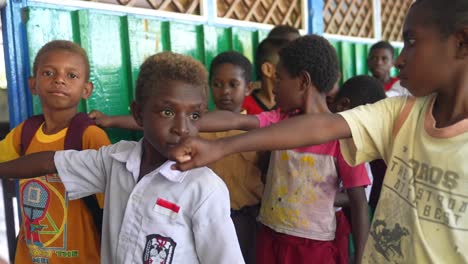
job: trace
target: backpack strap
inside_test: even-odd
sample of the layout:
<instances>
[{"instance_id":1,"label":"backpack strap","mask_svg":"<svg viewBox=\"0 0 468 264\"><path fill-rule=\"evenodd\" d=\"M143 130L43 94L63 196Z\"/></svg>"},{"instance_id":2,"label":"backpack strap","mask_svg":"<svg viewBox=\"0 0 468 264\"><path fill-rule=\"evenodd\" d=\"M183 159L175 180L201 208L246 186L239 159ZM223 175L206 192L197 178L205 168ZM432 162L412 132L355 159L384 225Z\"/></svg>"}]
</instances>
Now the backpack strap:
<instances>
[{"instance_id":1,"label":"backpack strap","mask_svg":"<svg viewBox=\"0 0 468 264\"><path fill-rule=\"evenodd\" d=\"M32 139L37 131L44 122L45 120L43 115L37 115L31 117L25 121L23 125L21 134L20 151L20 156L24 156L32 140Z\"/></svg>"},{"instance_id":2,"label":"backpack strap","mask_svg":"<svg viewBox=\"0 0 468 264\"><path fill-rule=\"evenodd\" d=\"M83 135L86 129L91 125L95 125L95 121L88 116L87 114L83 113L79 113L74 116L69 125L66 136L65 135L64 149L67 150L73 149L74 150L82 150L83 142ZM97 230L100 238L102 231L103 209L99 205L96 195L92 195L81 198L92 215Z\"/></svg>"},{"instance_id":3,"label":"backpack strap","mask_svg":"<svg viewBox=\"0 0 468 264\"><path fill-rule=\"evenodd\" d=\"M66 151L71 149L76 150L82 150L82 145L83 141L82 138L85 130L91 125L95 125L95 121L88 116L87 114L83 113L77 113L72 119L68 127L67 133L65 137L64 148Z\"/></svg>"}]
</instances>

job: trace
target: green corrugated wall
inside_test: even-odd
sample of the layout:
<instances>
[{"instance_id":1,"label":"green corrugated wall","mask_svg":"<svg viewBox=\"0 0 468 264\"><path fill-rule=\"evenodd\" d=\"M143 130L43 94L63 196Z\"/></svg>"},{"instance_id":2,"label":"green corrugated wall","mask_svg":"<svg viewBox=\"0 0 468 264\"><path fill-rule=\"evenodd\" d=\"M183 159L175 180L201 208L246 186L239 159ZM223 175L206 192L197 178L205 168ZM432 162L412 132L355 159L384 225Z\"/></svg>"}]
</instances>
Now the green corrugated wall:
<instances>
[{"instance_id":1,"label":"green corrugated wall","mask_svg":"<svg viewBox=\"0 0 468 264\"><path fill-rule=\"evenodd\" d=\"M55 39L64 39L78 42L87 52L90 60L91 70L91 80L95 86L91 97L80 105L79 111L89 111L93 109L97 109L107 114L118 115L125 115L130 113L129 105L133 98L135 84L140 65L146 57L155 53L168 50L189 55L208 65L218 53L229 50L239 51L252 61L259 38L263 39L267 33L263 31L254 31L237 28L225 28L170 21L163 21L153 18L147 18L135 16L120 16L97 11L85 10L74 11L48 8L30 7L27 11L26 31L28 40L28 48L31 67L38 50L46 43ZM124 138L136 139L140 134L118 129L110 129L108 132L112 142ZM34 113L41 113L41 108L38 98L33 98ZM212 103L210 99L210 108Z\"/></svg>"},{"instance_id":2,"label":"green corrugated wall","mask_svg":"<svg viewBox=\"0 0 468 264\"><path fill-rule=\"evenodd\" d=\"M31 69L33 60L41 46L54 39L65 39L77 42L87 51L91 66L91 80L95 86L92 96L80 105L79 111L89 111L93 109L97 109L107 114L118 115L130 114L129 105L133 98L135 84L140 65L146 57L155 53L168 50L190 55L208 66L217 54L224 51L235 50L242 53L253 62L254 58L254 52L259 42L266 37L268 31L262 30L249 30L241 28L219 27L208 25L198 25L173 21L164 21L153 18L129 15L125 16L90 10L81 10L75 11L38 7L28 7L27 12L26 30L28 42L28 47ZM357 74L367 74L366 56L370 45L339 41L331 41L332 45L336 48L341 61L342 77L343 81ZM137 139L141 134L118 129L108 129L109 136L113 142L123 138L130 139ZM34 113L40 113L41 109L38 98L33 98ZM209 108L213 107L211 99Z\"/></svg>"}]
</instances>

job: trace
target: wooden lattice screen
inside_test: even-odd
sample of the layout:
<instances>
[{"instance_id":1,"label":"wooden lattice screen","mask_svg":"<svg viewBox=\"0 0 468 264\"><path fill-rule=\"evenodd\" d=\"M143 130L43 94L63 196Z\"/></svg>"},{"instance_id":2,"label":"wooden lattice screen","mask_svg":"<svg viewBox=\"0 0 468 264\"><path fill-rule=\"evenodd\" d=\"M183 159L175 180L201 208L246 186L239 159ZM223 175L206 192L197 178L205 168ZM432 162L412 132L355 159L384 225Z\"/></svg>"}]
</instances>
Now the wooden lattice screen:
<instances>
[{"instance_id":1,"label":"wooden lattice screen","mask_svg":"<svg viewBox=\"0 0 468 264\"><path fill-rule=\"evenodd\" d=\"M227 18L245 21L276 25L289 25L301 29L303 16L302 15L301 0L217 0L217 13L218 17Z\"/></svg>"},{"instance_id":2,"label":"wooden lattice screen","mask_svg":"<svg viewBox=\"0 0 468 264\"><path fill-rule=\"evenodd\" d=\"M348 36L368 38L373 38L374 36L372 0L325 0L323 15L325 27L325 33ZM393 1L395 0L388 0Z\"/></svg>"},{"instance_id":3,"label":"wooden lattice screen","mask_svg":"<svg viewBox=\"0 0 468 264\"><path fill-rule=\"evenodd\" d=\"M200 15L200 0L92 0L92 2L96 2L112 4L125 6L130 7L136 7L150 9L165 11L187 14ZM88 0L82 0L85 1L90 1Z\"/></svg>"},{"instance_id":4,"label":"wooden lattice screen","mask_svg":"<svg viewBox=\"0 0 468 264\"><path fill-rule=\"evenodd\" d=\"M405 16L413 0L381 0L381 10L382 32L382 39L392 41L402 41L402 36L401 34Z\"/></svg>"}]
</instances>

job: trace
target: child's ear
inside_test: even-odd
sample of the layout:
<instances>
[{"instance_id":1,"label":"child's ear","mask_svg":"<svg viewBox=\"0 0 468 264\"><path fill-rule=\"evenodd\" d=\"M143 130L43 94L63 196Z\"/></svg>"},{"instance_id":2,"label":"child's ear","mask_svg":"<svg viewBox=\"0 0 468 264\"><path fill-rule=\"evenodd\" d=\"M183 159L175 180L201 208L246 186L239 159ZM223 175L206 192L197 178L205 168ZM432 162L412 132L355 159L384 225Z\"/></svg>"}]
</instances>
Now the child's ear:
<instances>
[{"instance_id":1,"label":"child's ear","mask_svg":"<svg viewBox=\"0 0 468 264\"><path fill-rule=\"evenodd\" d=\"M245 96L249 96L251 94L255 87L254 86L254 82L249 82L249 83L246 88L245 95Z\"/></svg>"},{"instance_id":2,"label":"child's ear","mask_svg":"<svg viewBox=\"0 0 468 264\"><path fill-rule=\"evenodd\" d=\"M465 27L456 33L457 41L457 46L458 44L457 51L457 58L459 58L464 59L468 57L468 27Z\"/></svg>"},{"instance_id":3,"label":"child's ear","mask_svg":"<svg viewBox=\"0 0 468 264\"><path fill-rule=\"evenodd\" d=\"M310 75L307 71L301 71L299 74L301 89L309 88L309 87L313 85Z\"/></svg>"},{"instance_id":4,"label":"child's ear","mask_svg":"<svg viewBox=\"0 0 468 264\"><path fill-rule=\"evenodd\" d=\"M268 78L273 79L275 74L275 65L269 62L265 62L261 65L261 69L262 75L263 75Z\"/></svg>"},{"instance_id":5,"label":"child's ear","mask_svg":"<svg viewBox=\"0 0 468 264\"><path fill-rule=\"evenodd\" d=\"M141 127L143 127L142 116L142 106L138 103L134 101L130 104L132 115L137 124Z\"/></svg>"},{"instance_id":6,"label":"child's ear","mask_svg":"<svg viewBox=\"0 0 468 264\"><path fill-rule=\"evenodd\" d=\"M36 95L37 95L36 84L36 79L35 77L31 77L28 79L28 83L29 89L31 93L31 94Z\"/></svg>"},{"instance_id":7,"label":"child's ear","mask_svg":"<svg viewBox=\"0 0 468 264\"><path fill-rule=\"evenodd\" d=\"M82 98L84 99L88 99L91 95L94 87L93 83L89 82L86 82L83 89L82 94Z\"/></svg>"}]
</instances>

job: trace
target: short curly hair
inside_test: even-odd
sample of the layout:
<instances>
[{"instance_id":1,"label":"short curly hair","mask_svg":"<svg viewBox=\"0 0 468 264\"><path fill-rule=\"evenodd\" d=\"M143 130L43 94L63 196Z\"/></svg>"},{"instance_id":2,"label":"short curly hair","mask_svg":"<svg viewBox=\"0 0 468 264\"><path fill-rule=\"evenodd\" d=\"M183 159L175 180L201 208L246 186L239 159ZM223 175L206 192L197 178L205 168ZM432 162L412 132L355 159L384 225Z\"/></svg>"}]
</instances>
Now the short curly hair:
<instances>
[{"instance_id":1,"label":"short curly hair","mask_svg":"<svg viewBox=\"0 0 468 264\"><path fill-rule=\"evenodd\" d=\"M277 25L268 33L267 37L270 38L287 38L287 35L290 34L296 34L300 37L300 33L298 29L292 26L286 25Z\"/></svg>"},{"instance_id":2,"label":"short curly hair","mask_svg":"<svg viewBox=\"0 0 468 264\"><path fill-rule=\"evenodd\" d=\"M140 71L137 78L135 94L135 100L140 103L144 103L147 98L153 95L155 90L164 89L166 81L180 81L200 88L206 101L208 90L208 83L207 72L203 64L189 56L170 52L163 52L151 56L146 59L140 67Z\"/></svg>"},{"instance_id":3,"label":"short curly hair","mask_svg":"<svg viewBox=\"0 0 468 264\"><path fill-rule=\"evenodd\" d=\"M289 74L293 77L298 77L301 72L306 71L310 76L311 80L320 93L326 93L332 89L338 77L339 65L337 54L333 46L323 37L316 35L307 35L294 40L285 47L280 50L279 54L281 63Z\"/></svg>"},{"instance_id":4,"label":"short curly hair","mask_svg":"<svg viewBox=\"0 0 468 264\"><path fill-rule=\"evenodd\" d=\"M383 86L382 82L375 78L367 75L359 75L351 78L346 81L341 88L336 96L336 100L343 98L348 98L351 103L351 108L366 104L370 104L386 98L386 95Z\"/></svg>"},{"instance_id":5,"label":"short curly hair","mask_svg":"<svg viewBox=\"0 0 468 264\"><path fill-rule=\"evenodd\" d=\"M90 65L88 57L86 51L82 47L75 43L67 40L54 40L47 43L41 47L36 56L33 63L33 71L32 76L36 76L38 68L42 58L48 53L52 51L65 51L76 54L82 57L84 61L85 65L86 75L86 80L89 80L90 74Z\"/></svg>"},{"instance_id":6,"label":"short curly hair","mask_svg":"<svg viewBox=\"0 0 468 264\"><path fill-rule=\"evenodd\" d=\"M277 55L279 54L279 50L284 47L290 42L288 39L282 38L269 37L260 42L257 48L256 53L256 72L257 76L261 79L263 74L261 68L264 63L268 62L272 63L276 65L277 63Z\"/></svg>"},{"instance_id":7,"label":"short curly hair","mask_svg":"<svg viewBox=\"0 0 468 264\"><path fill-rule=\"evenodd\" d=\"M243 77L246 84L251 83L252 66L251 62L242 54L238 52L234 51L228 51L219 54L215 57L211 63L210 72L209 77L210 75L210 80L212 79L216 68L223 64L231 64L242 69L243 73Z\"/></svg>"},{"instance_id":8,"label":"short curly hair","mask_svg":"<svg viewBox=\"0 0 468 264\"><path fill-rule=\"evenodd\" d=\"M369 51L369 53L377 49L385 49L389 51L391 54L393 58L394 54L394 47L387 41L380 41L372 45Z\"/></svg>"}]
</instances>

